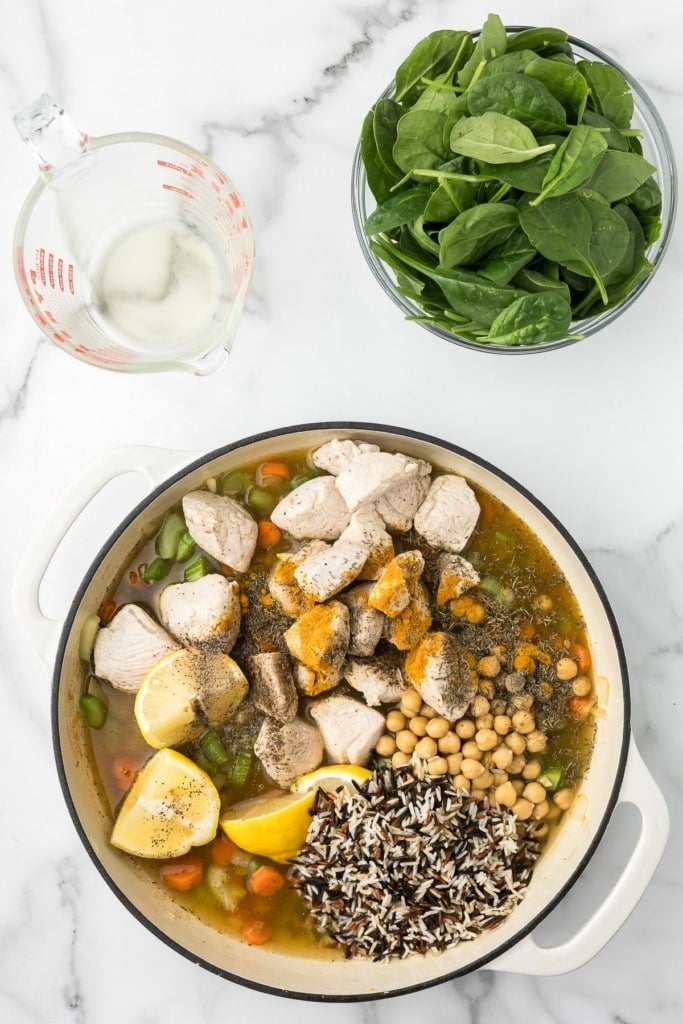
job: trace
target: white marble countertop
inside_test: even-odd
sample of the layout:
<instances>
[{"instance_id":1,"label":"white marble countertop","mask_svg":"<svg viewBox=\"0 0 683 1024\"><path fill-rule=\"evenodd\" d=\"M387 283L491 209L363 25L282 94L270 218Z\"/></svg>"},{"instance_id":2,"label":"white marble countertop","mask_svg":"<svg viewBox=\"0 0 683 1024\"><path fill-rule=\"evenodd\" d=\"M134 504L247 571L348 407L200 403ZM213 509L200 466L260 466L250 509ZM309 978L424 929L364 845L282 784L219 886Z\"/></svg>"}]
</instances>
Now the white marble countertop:
<instances>
[{"instance_id":1,"label":"white marble countertop","mask_svg":"<svg viewBox=\"0 0 683 1024\"><path fill-rule=\"evenodd\" d=\"M3 705L0 871L0 1017L7 1024L148 1024L229 1020L328 1021L409 1021L416 1012L429 1021L480 1024L498 1021L672 1023L683 1015L680 854L682 805L680 680L683 673L683 404L683 308L681 231L676 230L663 265L635 306L597 337L557 352L515 359L475 353L448 345L404 320L373 280L358 249L349 212L350 167L361 118L414 41L437 27L479 28L490 4L431 0L301 0L112 2L29 0L20 6L5 3L0 53L1 233L6 254L0 301L1 338L0 417L2 580L0 595ZM405 425L452 441L499 466L524 484L557 515L587 554L601 579L622 632L631 677L634 738L667 799L672 819L670 844L645 895L620 931L590 963L566 976L537 978L484 970L402 999L325 1007L286 1000L239 987L193 965L155 939L113 897L80 845L58 788L50 740L50 678L11 615L9 591L20 557L63 490L100 452L125 443L204 451L267 428L319 420L356 420ZM184 140L213 156L232 176L252 215L258 244L254 282L232 354L213 376L112 374L77 362L40 335L20 301L9 258L14 221L37 172L11 123L44 89L58 97L81 128L96 135L146 129ZM658 107L683 165L683 74L679 49L683 12L666 0L653 0L645 7L501 0L496 9L508 24L554 24L605 49L638 78ZM597 906L612 883L638 828L626 817L613 823L586 873L541 929L545 942L569 933ZM130 477L107 494L53 573L44 600L54 615L63 611L100 542L141 495L140 477Z\"/></svg>"}]
</instances>

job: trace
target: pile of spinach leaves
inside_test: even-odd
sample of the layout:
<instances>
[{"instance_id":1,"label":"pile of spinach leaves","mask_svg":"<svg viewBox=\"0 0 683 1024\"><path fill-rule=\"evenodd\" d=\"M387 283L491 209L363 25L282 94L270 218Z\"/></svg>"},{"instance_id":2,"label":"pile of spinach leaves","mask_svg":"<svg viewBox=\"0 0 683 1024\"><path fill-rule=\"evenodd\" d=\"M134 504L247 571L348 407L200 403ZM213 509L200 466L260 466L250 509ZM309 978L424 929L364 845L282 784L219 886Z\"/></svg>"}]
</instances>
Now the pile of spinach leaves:
<instances>
[{"instance_id":1,"label":"pile of spinach leaves","mask_svg":"<svg viewBox=\"0 0 683 1024\"><path fill-rule=\"evenodd\" d=\"M379 100L364 119L360 148L368 185L378 204L363 226L373 252L395 273L398 291L417 305L423 314L414 318L471 341L506 346L534 345L570 337L570 326L622 301L653 269L645 253L661 231L661 191L653 176L656 168L643 157L638 130L632 127L634 104L630 87L619 70L599 61L576 60L565 31L552 28L525 29L509 35L499 17L492 13L475 39L468 31L440 30L422 39L396 71L392 95Z\"/></svg>"}]
</instances>

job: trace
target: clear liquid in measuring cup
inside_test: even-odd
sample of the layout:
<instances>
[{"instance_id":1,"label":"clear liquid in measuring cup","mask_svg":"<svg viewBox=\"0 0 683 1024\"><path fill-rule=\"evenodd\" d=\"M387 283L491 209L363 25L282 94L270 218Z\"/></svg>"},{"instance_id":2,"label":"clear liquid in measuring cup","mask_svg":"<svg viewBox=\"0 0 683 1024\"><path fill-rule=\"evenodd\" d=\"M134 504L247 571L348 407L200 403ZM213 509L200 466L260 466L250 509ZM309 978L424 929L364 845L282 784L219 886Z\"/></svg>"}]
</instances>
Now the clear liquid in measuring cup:
<instances>
[{"instance_id":1,"label":"clear liquid in measuring cup","mask_svg":"<svg viewBox=\"0 0 683 1024\"><path fill-rule=\"evenodd\" d=\"M174 348L201 335L213 323L222 320L229 299L226 269L215 250L202 236L196 226L177 220L142 224L129 229L110 243L94 263L92 309L103 328L127 347L137 350L159 350Z\"/></svg>"}]
</instances>

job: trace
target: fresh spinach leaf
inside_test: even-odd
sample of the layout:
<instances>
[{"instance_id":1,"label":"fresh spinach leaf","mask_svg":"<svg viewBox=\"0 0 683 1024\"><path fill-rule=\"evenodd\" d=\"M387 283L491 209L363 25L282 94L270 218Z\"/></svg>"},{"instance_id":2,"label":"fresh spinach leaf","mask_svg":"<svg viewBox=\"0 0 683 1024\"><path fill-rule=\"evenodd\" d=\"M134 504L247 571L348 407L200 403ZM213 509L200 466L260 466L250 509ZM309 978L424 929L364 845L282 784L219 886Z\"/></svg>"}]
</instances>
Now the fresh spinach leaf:
<instances>
[{"instance_id":1,"label":"fresh spinach leaf","mask_svg":"<svg viewBox=\"0 0 683 1024\"><path fill-rule=\"evenodd\" d=\"M505 286L498 286L475 272L461 268L448 270L433 269L426 273L439 286L449 305L456 313L469 318L485 327L490 327L497 315L511 303L524 294L521 290Z\"/></svg>"},{"instance_id":2,"label":"fresh spinach leaf","mask_svg":"<svg viewBox=\"0 0 683 1024\"><path fill-rule=\"evenodd\" d=\"M531 130L516 119L497 112L490 111L479 116L462 118L453 128L450 138L450 146L454 152L493 164L522 162L554 149L554 144L539 146Z\"/></svg>"},{"instance_id":3,"label":"fresh spinach leaf","mask_svg":"<svg viewBox=\"0 0 683 1024\"><path fill-rule=\"evenodd\" d=\"M364 119L360 142L361 156L366 173L368 185L377 202L382 204L391 194L391 190L397 179L387 169L380 157L378 152L373 129L374 109L371 109Z\"/></svg>"},{"instance_id":4,"label":"fresh spinach leaf","mask_svg":"<svg viewBox=\"0 0 683 1024\"><path fill-rule=\"evenodd\" d=\"M524 295L517 299L498 315L491 325L487 339L506 346L527 345L534 345L544 342L560 340L568 337L572 314L571 305L557 292L550 291Z\"/></svg>"},{"instance_id":5,"label":"fresh spinach leaf","mask_svg":"<svg viewBox=\"0 0 683 1024\"><path fill-rule=\"evenodd\" d=\"M508 52L491 60L483 67L479 80L484 78L498 75L510 72L518 72L523 73L528 65L536 58L536 54L532 50L524 49L517 52Z\"/></svg>"},{"instance_id":6,"label":"fresh spinach leaf","mask_svg":"<svg viewBox=\"0 0 683 1024\"><path fill-rule=\"evenodd\" d=\"M464 181L443 179L435 191L431 193L429 200L424 211L424 218L426 222L443 223L448 222L461 213L473 206L475 202L475 193L471 183Z\"/></svg>"},{"instance_id":7,"label":"fresh spinach leaf","mask_svg":"<svg viewBox=\"0 0 683 1024\"><path fill-rule=\"evenodd\" d=\"M589 91L587 83L582 75L572 62L568 64L534 55L533 59L525 66L524 74L542 83L559 103L570 117L574 118L577 123L581 121L586 105Z\"/></svg>"},{"instance_id":8,"label":"fresh spinach leaf","mask_svg":"<svg viewBox=\"0 0 683 1024\"><path fill-rule=\"evenodd\" d=\"M606 118L602 115L586 107L583 113L582 121L586 124L599 129L602 133L610 149L626 152L631 151L628 143L621 131Z\"/></svg>"},{"instance_id":9,"label":"fresh spinach leaf","mask_svg":"<svg viewBox=\"0 0 683 1024\"><path fill-rule=\"evenodd\" d=\"M418 218L423 212L431 194L427 188L417 187L406 191L395 194L375 209L366 220L364 227L366 235L372 235L388 232Z\"/></svg>"},{"instance_id":10,"label":"fresh spinach leaf","mask_svg":"<svg viewBox=\"0 0 683 1024\"><path fill-rule=\"evenodd\" d=\"M521 228L517 227L505 242L490 251L478 270L480 274L497 285L508 285L522 268L526 266L537 254L535 247L530 243L525 233Z\"/></svg>"},{"instance_id":11,"label":"fresh spinach leaf","mask_svg":"<svg viewBox=\"0 0 683 1024\"><path fill-rule=\"evenodd\" d=\"M516 207L500 203L474 206L460 214L439 233L439 261L441 267L448 269L478 262L490 249L505 242L519 224L519 217Z\"/></svg>"},{"instance_id":12,"label":"fresh spinach leaf","mask_svg":"<svg viewBox=\"0 0 683 1024\"><path fill-rule=\"evenodd\" d=\"M504 54L507 46L507 32L498 15L490 14L483 25L470 57L458 73L457 80L459 86L466 89L470 84L482 64Z\"/></svg>"},{"instance_id":13,"label":"fresh spinach leaf","mask_svg":"<svg viewBox=\"0 0 683 1024\"><path fill-rule=\"evenodd\" d=\"M397 133L397 125L402 113L402 108L391 99L383 99L378 101L374 108L372 128L378 158L384 166L388 175L398 182L401 176L401 171L394 159L392 153Z\"/></svg>"},{"instance_id":14,"label":"fresh spinach leaf","mask_svg":"<svg viewBox=\"0 0 683 1024\"><path fill-rule=\"evenodd\" d=\"M556 276L551 276L547 273L527 267L521 268L511 280L512 285L523 289L528 292L533 293L539 292L544 293L550 291L557 293L571 305L571 292L567 282L559 278L559 264L548 264L554 266L558 272Z\"/></svg>"},{"instance_id":15,"label":"fresh spinach leaf","mask_svg":"<svg viewBox=\"0 0 683 1024\"><path fill-rule=\"evenodd\" d=\"M603 155L591 177L586 183L587 187L601 193L611 205L631 195L651 177L656 168L647 161L633 153L626 153L608 149Z\"/></svg>"},{"instance_id":16,"label":"fresh spinach leaf","mask_svg":"<svg viewBox=\"0 0 683 1024\"><path fill-rule=\"evenodd\" d=\"M566 115L564 107L549 91L543 83L518 72L506 72L499 74L480 78L467 92L467 103L470 114L474 116L484 115L491 111L514 118L526 126L535 134L547 134L563 130L566 126Z\"/></svg>"},{"instance_id":17,"label":"fresh spinach leaf","mask_svg":"<svg viewBox=\"0 0 683 1024\"><path fill-rule=\"evenodd\" d=\"M474 45L469 32L448 30L438 30L423 38L413 49L397 70L395 76L395 100L412 105L423 88L422 78L433 79L440 73L450 68L456 57L460 54L463 65L471 53Z\"/></svg>"},{"instance_id":18,"label":"fresh spinach leaf","mask_svg":"<svg viewBox=\"0 0 683 1024\"><path fill-rule=\"evenodd\" d=\"M563 30L551 27L533 27L516 32L508 38L507 51L517 51L525 49L536 51L544 50L554 45L566 43L569 35Z\"/></svg>"},{"instance_id":19,"label":"fresh spinach leaf","mask_svg":"<svg viewBox=\"0 0 683 1024\"><path fill-rule=\"evenodd\" d=\"M557 149L549 165L540 194L531 201L532 206L538 205L551 196L561 196L584 184L594 172L607 148L607 144L600 132L596 129L586 125L579 125L572 128L564 141Z\"/></svg>"},{"instance_id":20,"label":"fresh spinach leaf","mask_svg":"<svg viewBox=\"0 0 683 1024\"><path fill-rule=\"evenodd\" d=\"M405 172L418 168L434 169L443 163L450 155L443 139L443 131L445 115L436 111L410 109L398 120L396 140L393 147L393 158L400 169Z\"/></svg>"},{"instance_id":21,"label":"fresh spinach leaf","mask_svg":"<svg viewBox=\"0 0 683 1024\"><path fill-rule=\"evenodd\" d=\"M585 78L590 90L589 102L593 109L600 113L620 129L628 129L634 113L634 103L632 94L627 81L619 70L600 61L579 61L577 66Z\"/></svg>"}]
</instances>

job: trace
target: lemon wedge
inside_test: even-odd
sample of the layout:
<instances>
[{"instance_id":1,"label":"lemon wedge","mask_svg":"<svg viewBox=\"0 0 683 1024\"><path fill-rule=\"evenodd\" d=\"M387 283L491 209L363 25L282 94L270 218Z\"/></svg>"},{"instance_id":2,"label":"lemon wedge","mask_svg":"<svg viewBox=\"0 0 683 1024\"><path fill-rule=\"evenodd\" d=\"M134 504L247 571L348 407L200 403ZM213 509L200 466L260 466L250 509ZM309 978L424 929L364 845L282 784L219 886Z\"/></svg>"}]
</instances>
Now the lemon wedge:
<instances>
[{"instance_id":1,"label":"lemon wedge","mask_svg":"<svg viewBox=\"0 0 683 1024\"><path fill-rule=\"evenodd\" d=\"M163 859L183 855L194 846L202 845L213 839L217 831L220 811L220 796L210 777L192 761L174 750L162 749L153 755L138 773L120 808L111 836L112 844L125 852L147 858Z\"/></svg>"},{"instance_id":2,"label":"lemon wedge","mask_svg":"<svg viewBox=\"0 0 683 1024\"><path fill-rule=\"evenodd\" d=\"M221 819L220 824L224 832L236 845L250 853L284 863L294 858L304 843L311 820L309 811L315 801L315 790L303 793L284 793L273 796L259 797L234 804Z\"/></svg>"},{"instance_id":3,"label":"lemon wedge","mask_svg":"<svg viewBox=\"0 0 683 1024\"><path fill-rule=\"evenodd\" d=\"M362 766L346 764L326 765L298 777L292 786L294 792L303 793L322 789L327 792L332 792L342 789L349 791L354 791L354 783L361 786L373 775L370 770Z\"/></svg>"},{"instance_id":4,"label":"lemon wedge","mask_svg":"<svg viewBox=\"0 0 683 1024\"><path fill-rule=\"evenodd\" d=\"M218 724L233 715L247 693L248 683L237 663L227 655L219 652L202 652L180 649L168 654L154 664L147 674L136 696L134 710L136 721L144 739L151 746L158 749L175 746L198 738L208 726Z\"/></svg>"}]
</instances>

